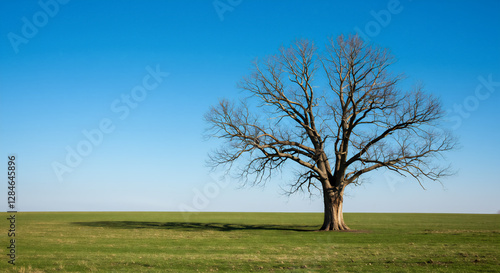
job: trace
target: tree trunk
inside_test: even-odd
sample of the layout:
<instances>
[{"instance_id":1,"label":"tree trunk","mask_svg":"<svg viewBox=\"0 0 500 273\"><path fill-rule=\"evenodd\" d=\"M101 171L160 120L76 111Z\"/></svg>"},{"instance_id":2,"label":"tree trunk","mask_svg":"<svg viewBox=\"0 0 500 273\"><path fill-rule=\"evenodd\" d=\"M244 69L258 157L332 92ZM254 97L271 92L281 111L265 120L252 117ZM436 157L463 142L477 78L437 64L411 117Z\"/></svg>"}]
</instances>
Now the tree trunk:
<instances>
[{"instance_id":1,"label":"tree trunk","mask_svg":"<svg viewBox=\"0 0 500 273\"><path fill-rule=\"evenodd\" d=\"M344 223L343 214L343 197L344 189L339 187L332 188L323 190L324 196L324 221L322 227L319 229L322 231L334 231L349 230L349 227Z\"/></svg>"}]
</instances>

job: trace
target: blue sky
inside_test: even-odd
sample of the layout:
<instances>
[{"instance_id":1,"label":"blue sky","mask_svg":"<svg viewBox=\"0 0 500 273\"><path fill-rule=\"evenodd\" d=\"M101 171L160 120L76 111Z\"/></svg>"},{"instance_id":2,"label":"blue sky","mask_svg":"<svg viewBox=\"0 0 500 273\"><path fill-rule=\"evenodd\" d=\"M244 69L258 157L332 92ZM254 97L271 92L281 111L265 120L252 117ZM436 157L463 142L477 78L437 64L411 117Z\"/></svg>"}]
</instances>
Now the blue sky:
<instances>
[{"instance_id":1,"label":"blue sky","mask_svg":"<svg viewBox=\"0 0 500 273\"><path fill-rule=\"evenodd\" d=\"M173 211L188 209L208 211L322 211L322 200L304 195L284 197L280 188L287 184L286 175L277 176L264 187L241 188L237 181L229 179L222 182L204 166L207 153L218 146L217 141L205 141L203 114L221 98L237 98L242 96L235 83L249 73L253 59L276 53L278 48L300 38L312 39L321 48L329 37L356 32L377 45L389 48L399 61L391 69L407 74L403 87L422 81L428 92L438 95L449 112L447 125L460 139L462 148L446 155L459 174L438 183L426 181L424 191L415 181L381 172L373 173L364 185L348 189L344 207L346 212L409 212L496 213L500 208L500 179L497 175L500 131L500 22L498 1L290 1L69 1L44 0L38 1L0 1L0 151L2 166L6 166L7 155L14 153L18 158L18 209L26 211L146 210ZM67 166L68 151L80 149L85 155L79 160L70 156L74 167ZM0 195L6 196L7 179L4 175ZM54 171L58 163L65 164L68 169ZM84 131L93 136L94 144L85 137Z\"/></svg>"}]
</instances>

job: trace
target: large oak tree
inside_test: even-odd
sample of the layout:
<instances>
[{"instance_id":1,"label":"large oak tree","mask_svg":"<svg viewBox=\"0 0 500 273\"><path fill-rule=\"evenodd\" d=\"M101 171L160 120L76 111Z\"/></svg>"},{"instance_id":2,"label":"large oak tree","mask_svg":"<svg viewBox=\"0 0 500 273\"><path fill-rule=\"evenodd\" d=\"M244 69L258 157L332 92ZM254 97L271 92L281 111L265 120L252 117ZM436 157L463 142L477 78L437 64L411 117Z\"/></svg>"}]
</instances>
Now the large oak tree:
<instances>
[{"instance_id":1,"label":"large oak tree","mask_svg":"<svg viewBox=\"0 0 500 273\"><path fill-rule=\"evenodd\" d=\"M209 124L208 135L222 139L224 144L209 155L209 163L214 167L222 165L237 172L243 178L252 178L254 183L260 183L268 179L277 171L289 170L281 168L286 164L294 162L297 175L291 186L290 193L305 190L319 189L324 199L324 220L321 230L347 230L342 211L344 191L348 185L358 183L363 174L381 168L414 178L420 183L425 178L436 180L449 173L447 167L439 166L437 158L455 146L455 139L438 126L444 115L440 102L434 96L424 93L421 85L404 92L398 87L403 76L388 72L389 66L394 63L394 58L388 51L366 43L356 35L329 40L325 51L319 53L314 44L306 40L297 41L290 48L281 48L279 53L262 61L256 61L253 72L242 80L238 86L250 96L236 103L223 99L204 116Z\"/></svg>"}]
</instances>

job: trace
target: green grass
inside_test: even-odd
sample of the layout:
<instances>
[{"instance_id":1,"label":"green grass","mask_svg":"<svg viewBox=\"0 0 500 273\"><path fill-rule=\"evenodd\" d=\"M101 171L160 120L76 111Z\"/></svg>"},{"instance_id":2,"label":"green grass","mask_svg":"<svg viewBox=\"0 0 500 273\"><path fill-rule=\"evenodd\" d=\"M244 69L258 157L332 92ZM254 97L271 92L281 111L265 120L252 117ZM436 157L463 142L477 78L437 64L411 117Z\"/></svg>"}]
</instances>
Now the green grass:
<instances>
[{"instance_id":1,"label":"green grass","mask_svg":"<svg viewBox=\"0 0 500 273\"><path fill-rule=\"evenodd\" d=\"M2 221L3 234L0 247L1 260L0 272L84 272L88 271L107 272L209 272L213 271L258 272L349 272L414 272L418 271L447 272L467 272L471 271L500 272L500 215L414 214L345 214L346 223L357 232L310 232L320 226L322 214L278 213L196 213L124 212L28 213L17 213L17 258L15 267L7 263L7 220Z\"/></svg>"}]
</instances>

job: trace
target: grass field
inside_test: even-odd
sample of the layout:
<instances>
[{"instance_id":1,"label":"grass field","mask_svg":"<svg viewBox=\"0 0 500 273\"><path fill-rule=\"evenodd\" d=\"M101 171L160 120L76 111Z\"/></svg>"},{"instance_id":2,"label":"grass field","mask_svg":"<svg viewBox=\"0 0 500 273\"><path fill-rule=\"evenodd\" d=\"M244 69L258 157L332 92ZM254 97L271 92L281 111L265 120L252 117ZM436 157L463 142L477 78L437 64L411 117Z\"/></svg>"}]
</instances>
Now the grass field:
<instances>
[{"instance_id":1,"label":"grass field","mask_svg":"<svg viewBox=\"0 0 500 273\"><path fill-rule=\"evenodd\" d=\"M126 212L28 213L17 213L17 257L15 267L7 263L7 239L8 221L3 220L0 272L89 272L202 272L223 271L246 272L343 272L347 271L370 272L410 272L421 271L444 272L467 272L471 271L500 272L500 215L418 214L345 214L346 223L357 232L311 232L320 226L322 214L276 213L226 213Z\"/></svg>"}]
</instances>

